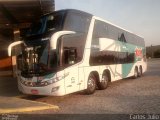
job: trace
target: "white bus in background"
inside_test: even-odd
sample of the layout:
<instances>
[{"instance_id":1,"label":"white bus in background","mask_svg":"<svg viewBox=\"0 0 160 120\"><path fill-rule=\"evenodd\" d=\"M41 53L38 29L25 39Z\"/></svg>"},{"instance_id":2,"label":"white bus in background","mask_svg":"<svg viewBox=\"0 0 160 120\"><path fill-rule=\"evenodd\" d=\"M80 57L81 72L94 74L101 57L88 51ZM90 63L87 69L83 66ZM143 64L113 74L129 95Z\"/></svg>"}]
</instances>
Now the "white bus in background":
<instances>
[{"instance_id":1,"label":"white bus in background","mask_svg":"<svg viewBox=\"0 0 160 120\"><path fill-rule=\"evenodd\" d=\"M20 91L26 94L47 95L60 96L75 92L84 90L87 94L91 94L95 92L96 88L101 89L101 90L106 89L109 83L110 82L118 80L129 77L133 77L136 78L141 76L145 72L147 67L146 62L146 55L144 39L126 30L116 26L102 19L87 13L77 10L67 9L69 10L64 10L56 11L52 13L42 16L37 22L34 22L28 30L23 38L23 41L18 41L11 44L8 48L8 53L10 57L12 55L12 47L20 45L22 49L17 57L17 70L16 72L18 80L18 87Z\"/></svg>"}]
</instances>

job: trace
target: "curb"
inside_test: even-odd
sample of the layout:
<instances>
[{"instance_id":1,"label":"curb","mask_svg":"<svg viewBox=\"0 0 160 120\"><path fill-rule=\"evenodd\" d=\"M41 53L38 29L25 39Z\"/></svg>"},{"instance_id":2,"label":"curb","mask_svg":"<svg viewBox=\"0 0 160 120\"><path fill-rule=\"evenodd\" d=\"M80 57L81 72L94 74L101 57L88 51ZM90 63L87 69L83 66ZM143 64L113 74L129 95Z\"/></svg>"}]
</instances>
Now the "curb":
<instances>
[{"instance_id":1,"label":"curb","mask_svg":"<svg viewBox=\"0 0 160 120\"><path fill-rule=\"evenodd\" d=\"M14 108L4 109L0 109L0 114L12 113L16 113L29 112L35 111L46 110L51 109L58 110L59 108L60 107L50 106L40 106L38 107L32 107L18 108Z\"/></svg>"}]
</instances>

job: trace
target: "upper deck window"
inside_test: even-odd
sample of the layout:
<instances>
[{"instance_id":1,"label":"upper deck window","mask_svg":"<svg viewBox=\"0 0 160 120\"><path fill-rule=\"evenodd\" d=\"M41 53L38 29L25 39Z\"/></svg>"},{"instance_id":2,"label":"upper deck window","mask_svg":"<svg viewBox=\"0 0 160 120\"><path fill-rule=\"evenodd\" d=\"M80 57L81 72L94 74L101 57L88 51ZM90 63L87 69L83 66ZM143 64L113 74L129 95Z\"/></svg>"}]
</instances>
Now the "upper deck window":
<instances>
[{"instance_id":1,"label":"upper deck window","mask_svg":"<svg viewBox=\"0 0 160 120\"><path fill-rule=\"evenodd\" d=\"M46 29L46 31L51 31L56 30L56 31L60 29L61 27L62 29L63 15L61 14L51 14L53 15L49 15L47 18Z\"/></svg>"},{"instance_id":2,"label":"upper deck window","mask_svg":"<svg viewBox=\"0 0 160 120\"><path fill-rule=\"evenodd\" d=\"M90 18L89 17L84 15L84 14L73 12L68 12L67 16L66 16L64 28L66 30L74 31L83 33L87 33L88 31L88 30L90 23Z\"/></svg>"},{"instance_id":3,"label":"upper deck window","mask_svg":"<svg viewBox=\"0 0 160 120\"><path fill-rule=\"evenodd\" d=\"M55 12L55 13L47 15L46 15L42 17L37 21L33 22L27 32L26 36L30 36L43 34L43 33L51 31L57 31L61 29L62 29L64 12Z\"/></svg>"}]
</instances>

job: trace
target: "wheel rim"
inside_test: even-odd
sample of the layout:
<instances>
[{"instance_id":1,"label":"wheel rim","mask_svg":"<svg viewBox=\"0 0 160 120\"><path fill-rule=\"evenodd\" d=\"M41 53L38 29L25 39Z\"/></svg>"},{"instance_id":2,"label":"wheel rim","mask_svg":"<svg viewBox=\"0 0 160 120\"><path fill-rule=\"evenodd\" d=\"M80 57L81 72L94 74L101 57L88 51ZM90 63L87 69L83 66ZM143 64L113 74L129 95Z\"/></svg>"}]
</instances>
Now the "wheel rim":
<instances>
[{"instance_id":1,"label":"wheel rim","mask_svg":"<svg viewBox=\"0 0 160 120\"><path fill-rule=\"evenodd\" d=\"M95 80L93 78L89 78L88 83L88 87L90 90L94 90L95 88Z\"/></svg>"}]
</instances>

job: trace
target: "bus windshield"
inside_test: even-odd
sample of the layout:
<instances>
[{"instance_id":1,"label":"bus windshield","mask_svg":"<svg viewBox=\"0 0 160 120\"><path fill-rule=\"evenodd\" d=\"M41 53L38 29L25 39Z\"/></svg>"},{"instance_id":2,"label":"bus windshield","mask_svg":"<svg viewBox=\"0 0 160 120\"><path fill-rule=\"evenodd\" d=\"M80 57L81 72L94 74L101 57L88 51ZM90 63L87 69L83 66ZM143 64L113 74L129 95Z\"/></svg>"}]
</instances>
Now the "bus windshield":
<instances>
[{"instance_id":1,"label":"bus windshield","mask_svg":"<svg viewBox=\"0 0 160 120\"><path fill-rule=\"evenodd\" d=\"M19 65L17 65L22 67L20 68L18 68L22 71L22 75L27 77L31 76L39 76L48 73L54 69L57 69L58 64L57 61L57 54L56 50L50 50L49 43L49 41L44 41L37 44L32 43L32 46L30 46L27 42L28 46L27 47L23 47L22 54L18 56L18 61Z\"/></svg>"},{"instance_id":2,"label":"bus windshield","mask_svg":"<svg viewBox=\"0 0 160 120\"><path fill-rule=\"evenodd\" d=\"M30 27L26 33L27 38L29 36L30 36L42 34L46 32L54 31L58 31L58 30L62 29L63 18L64 14L63 12L56 12L58 13L54 13L47 15L46 15L42 17L37 21L33 22Z\"/></svg>"},{"instance_id":3,"label":"bus windshield","mask_svg":"<svg viewBox=\"0 0 160 120\"><path fill-rule=\"evenodd\" d=\"M40 19L40 20L33 23L32 23L27 35L29 36L30 35L39 34L43 33L45 26L44 27L46 20L46 18L44 18Z\"/></svg>"}]
</instances>

